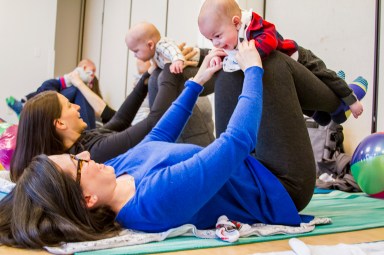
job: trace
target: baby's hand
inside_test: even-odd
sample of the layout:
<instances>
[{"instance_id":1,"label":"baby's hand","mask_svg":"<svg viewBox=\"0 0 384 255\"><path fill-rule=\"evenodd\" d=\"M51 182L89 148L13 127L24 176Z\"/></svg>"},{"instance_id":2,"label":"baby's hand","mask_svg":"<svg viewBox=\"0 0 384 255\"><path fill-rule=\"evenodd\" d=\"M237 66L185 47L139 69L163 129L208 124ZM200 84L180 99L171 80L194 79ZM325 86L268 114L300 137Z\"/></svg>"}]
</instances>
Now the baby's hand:
<instances>
[{"instance_id":1,"label":"baby's hand","mask_svg":"<svg viewBox=\"0 0 384 255\"><path fill-rule=\"evenodd\" d=\"M80 77L79 73L75 68L75 70L68 74L69 79L72 84L76 87L81 86L79 85L84 84Z\"/></svg>"},{"instance_id":2,"label":"baby's hand","mask_svg":"<svg viewBox=\"0 0 384 255\"><path fill-rule=\"evenodd\" d=\"M358 118L363 112L363 107L362 103L358 100L356 102L349 106L351 111L351 112L355 118Z\"/></svg>"},{"instance_id":3,"label":"baby's hand","mask_svg":"<svg viewBox=\"0 0 384 255\"><path fill-rule=\"evenodd\" d=\"M214 57L210 60L209 67L214 67L218 65L221 65L222 61L221 57L217 56Z\"/></svg>"},{"instance_id":4,"label":"baby's hand","mask_svg":"<svg viewBox=\"0 0 384 255\"><path fill-rule=\"evenodd\" d=\"M181 73L183 72L184 62L181 60L177 60L170 65L170 69L171 73Z\"/></svg>"},{"instance_id":5,"label":"baby's hand","mask_svg":"<svg viewBox=\"0 0 384 255\"><path fill-rule=\"evenodd\" d=\"M220 58L226 56L226 54L223 50L219 49L214 49L210 51L210 52L204 59L197 73L193 78L192 80L197 83L201 85L203 85L212 77L215 72L222 68L222 64L221 61L218 65L210 67L210 63L212 58L218 57Z\"/></svg>"}]
</instances>

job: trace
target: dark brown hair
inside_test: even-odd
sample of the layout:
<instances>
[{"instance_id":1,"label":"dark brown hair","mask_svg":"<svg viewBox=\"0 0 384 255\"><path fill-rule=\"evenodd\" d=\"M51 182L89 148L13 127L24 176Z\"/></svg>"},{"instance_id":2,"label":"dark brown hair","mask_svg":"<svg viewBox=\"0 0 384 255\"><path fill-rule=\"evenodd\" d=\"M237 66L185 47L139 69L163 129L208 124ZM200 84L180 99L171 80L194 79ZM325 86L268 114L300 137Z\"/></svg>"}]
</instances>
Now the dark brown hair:
<instances>
[{"instance_id":1,"label":"dark brown hair","mask_svg":"<svg viewBox=\"0 0 384 255\"><path fill-rule=\"evenodd\" d=\"M63 153L64 149L63 143L59 135L57 134L54 123L56 119L60 118L62 109L57 93L52 91L47 91L39 94L27 101L20 116L17 136L16 147L11 161L10 172L12 181L16 182L33 157L42 153L50 155Z\"/></svg>"},{"instance_id":2,"label":"dark brown hair","mask_svg":"<svg viewBox=\"0 0 384 255\"><path fill-rule=\"evenodd\" d=\"M14 189L4 198L0 202L0 243L10 246L29 248L41 248L44 246L54 246L58 245L62 242L76 242L97 240L114 236L122 229L114 220L116 214L108 207L100 207L91 210L87 208L81 187L76 182L69 174L60 170L58 166L45 155L39 155L34 158L20 177Z\"/></svg>"},{"instance_id":3,"label":"dark brown hair","mask_svg":"<svg viewBox=\"0 0 384 255\"><path fill-rule=\"evenodd\" d=\"M96 75L92 81L91 80L92 86L89 88L102 99L103 99L100 89L98 77L97 79Z\"/></svg>"}]
</instances>

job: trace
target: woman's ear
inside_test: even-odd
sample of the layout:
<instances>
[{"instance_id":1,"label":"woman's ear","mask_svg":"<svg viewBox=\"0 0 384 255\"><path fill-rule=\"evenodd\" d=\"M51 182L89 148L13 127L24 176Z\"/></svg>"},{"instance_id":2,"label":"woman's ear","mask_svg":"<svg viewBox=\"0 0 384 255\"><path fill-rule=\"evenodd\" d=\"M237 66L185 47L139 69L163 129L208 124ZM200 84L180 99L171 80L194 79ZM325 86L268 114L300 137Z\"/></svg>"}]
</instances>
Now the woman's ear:
<instances>
[{"instance_id":1,"label":"woman's ear","mask_svg":"<svg viewBox=\"0 0 384 255\"><path fill-rule=\"evenodd\" d=\"M98 201L98 197L95 195L88 195L86 196L85 197L86 205L88 208L92 208L96 203Z\"/></svg>"},{"instance_id":2,"label":"woman's ear","mask_svg":"<svg viewBox=\"0 0 384 255\"><path fill-rule=\"evenodd\" d=\"M76 156L81 159L87 160L91 160L91 159L89 151L83 151L79 153L76 155Z\"/></svg>"},{"instance_id":3,"label":"woman's ear","mask_svg":"<svg viewBox=\"0 0 384 255\"><path fill-rule=\"evenodd\" d=\"M240 28L241 22L241 18L239 16L235 15L234 17L233 15L232 22L236 27L237 30L241 29Z\"/></svg>"},{"instance_id":4,"label":"woman's ear","mask_svg":"<svg viewBox=\"0 0 384 255\"><path fill-rule=\"evenodd\" d=\"M57 129L62 130L66 129L66 126L64 122L63 122L59 119L58 119L54 121L54 125Z\"/></svg>"}]
</instances>

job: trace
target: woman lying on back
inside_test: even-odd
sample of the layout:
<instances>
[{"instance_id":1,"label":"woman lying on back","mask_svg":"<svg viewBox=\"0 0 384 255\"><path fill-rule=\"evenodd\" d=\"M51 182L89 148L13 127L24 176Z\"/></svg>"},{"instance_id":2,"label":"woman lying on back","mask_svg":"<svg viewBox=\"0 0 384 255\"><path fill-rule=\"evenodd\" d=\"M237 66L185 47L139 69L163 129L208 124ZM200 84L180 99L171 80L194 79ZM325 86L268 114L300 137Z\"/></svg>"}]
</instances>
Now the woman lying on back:
<instances>
[{"instance_id":1,"label":"woman lying on back","mask_svg":"<svg viewBox=\"0 0 384 255\"><path fill-rule=\"evenodd\" d=\"M44 245L56 245L63 241L78 241L93 240L106 237L116 233L120 229L114 223L114 218L122 227L151 232L158 232L189 223L201 229L214 227L218 217L224 214L233 219L246 223L262 222L272 224L297 225L301 222L295 203L278 178L258 161L249 154L255 147L262 112L263 94L261 59L253 43L244 41L239 47L237 59L245 73L243 91L226 131L210 145L204 148L195 145L174 143L190 115L199 94L203 89L202 85L222 66L209 67L210 58L223 53L219 51L212 51L205 59L199 71L192 80L186 82L186 88L154 128L141 143L125 153L102 164L95 163L86 151L76 155L67 154L48 156L44 155L36 156L21 176L14 189L0 204L0 242L9 245L17 245L27 247L40 247ZM312 194L301 194L307 196Z\"/></svg>"}]
</instances>

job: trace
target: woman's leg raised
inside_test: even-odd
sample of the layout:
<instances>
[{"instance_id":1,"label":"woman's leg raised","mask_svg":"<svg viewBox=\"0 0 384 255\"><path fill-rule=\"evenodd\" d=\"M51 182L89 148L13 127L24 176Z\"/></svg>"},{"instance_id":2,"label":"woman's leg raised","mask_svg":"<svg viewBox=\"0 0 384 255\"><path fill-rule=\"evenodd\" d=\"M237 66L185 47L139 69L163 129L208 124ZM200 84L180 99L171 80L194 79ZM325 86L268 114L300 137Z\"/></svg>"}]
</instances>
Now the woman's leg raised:
<instances>
[{"instance_id":1,"label":"woman's leg raised","mask_svg":"<svg viewBox=\"0 0 384 255\"><path fill-rule=\"evenodd\" d=\"M298 210L302 210L308 203L312 196L315 182L315 163L307 130L302 113L302 109L313 109L332 110L336 108L340 100L317 78L303 66L280 52L274 52L263 63L264 71L263 84L263 112L254 156L276 175L286 188L293 200ZM227 73L221 72L217 78L215 88L215 98L217 135L223 132L237 102L237 99L241 92L241 87L243 80L243 72Z\"/></svg>"},{"instance_id":2,"label":"woman's leg raised","mask_svg":"<svg viewBox=\"0 0 384 255\"><path fill-rule=\"evenodd\" d=\"M177 142L197 144L204 147L211 143L214 140L212 120L212 111L210 107L205 107L210 105L206 103L207 98L199 98L197 103L193 110L193 112ZM194 76L197 72L199 68L193 67L185 68L182 74L172 74L169 69L169 64L167 64L158 76L157 81L157 93L151 107L151 111L157 110L161 112L161 115L170 107L172 103L184 89L184 84L189 78ZM149 93L156 91L152 88ZM156 85L151 82L151 86ZM149 96L153 98L153 95Z\"/></svg>"},{"instance_id":3,"label":"woman's leg raised","mask_svg":"<svg viewBox=\"0 0 384 255\"><path fill-rule=\"evenodd\" d=\"M152 73L149 79L148 84L148 99L149 107L151 108L153 104L155 99L158 92L158 77L160 74L162 70L163 69L157 68L152 72Z\"/></svg>"}]
</instances>

